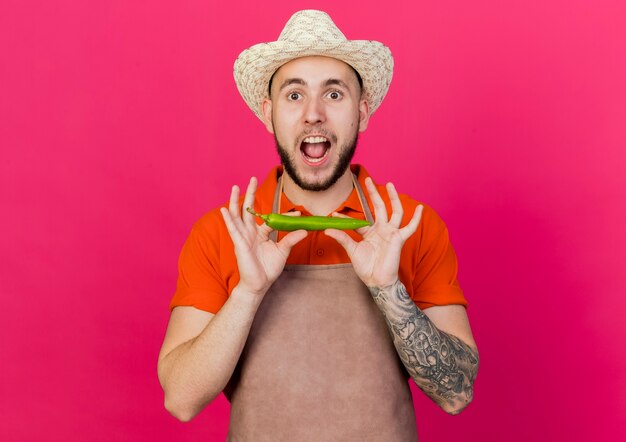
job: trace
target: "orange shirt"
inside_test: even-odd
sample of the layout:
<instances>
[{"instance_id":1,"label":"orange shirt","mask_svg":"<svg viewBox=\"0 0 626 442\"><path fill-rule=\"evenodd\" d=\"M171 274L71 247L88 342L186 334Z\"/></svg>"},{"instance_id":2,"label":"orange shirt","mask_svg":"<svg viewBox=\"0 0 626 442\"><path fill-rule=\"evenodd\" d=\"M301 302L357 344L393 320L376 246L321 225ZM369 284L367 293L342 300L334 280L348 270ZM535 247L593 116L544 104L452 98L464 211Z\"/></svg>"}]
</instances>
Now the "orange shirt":
<instances>
[{"instance_id":1,"label":"orange shirt","mask_svg":"<svg viewBox=\"0 0 626 442\"><path fill-rule=\"evenodd\" d=\"M179 274L176 291L170 305L171 310L177 306L191 306L216 314L239 281L239 274L233 245L218 207L202 217L194 226L182 249L179 259ZM422 203L424 208L418 229L405 243L401 253L399 277L417 306L423 309L436 305L458 304L468 306L457 280L457 258L449 240L448 231L443 221L430 207ZM287 264L321 265L351 263L342 246L321 231L311 231L306 238L292 248ZM281 166L273 169L267 178L258 188L254 206L257 213L271 213L278 178L283 170ZM337 211L354 218L366 218L357 194L355 189ZM419 203L408 196L399 194L404 211L401 227L408 223ZM373 207L363 182L368 175L363 166L353 165L351 167L363 189L368 203L373 213ZM301 210L302 215L311 215L301 206L296 206L282 193L279 211ZM378 190L387 207L387 211L391 215L391 205L385 186L377 185ZM361 236L353 231L347 231L357 241Z\"/></svg>"}]
</instances>

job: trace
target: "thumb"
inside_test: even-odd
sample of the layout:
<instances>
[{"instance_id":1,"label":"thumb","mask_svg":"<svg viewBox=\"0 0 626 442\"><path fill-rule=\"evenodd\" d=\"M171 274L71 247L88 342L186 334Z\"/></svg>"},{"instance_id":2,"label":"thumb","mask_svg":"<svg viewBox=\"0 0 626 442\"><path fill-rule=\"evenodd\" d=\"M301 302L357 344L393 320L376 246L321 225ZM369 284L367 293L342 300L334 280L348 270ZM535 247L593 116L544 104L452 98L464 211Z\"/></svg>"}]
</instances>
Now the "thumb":
<instances>
[{"instance_id":1,"label":"thumb","mask_svg":"<svg viewBox=\"0 0 626 442\"><path fill-rule=\"evenodd\" d=\"M305 238L309 233L305 230L298 230L290 232L286 235L277 243L277 247L278 247L280 251L286 255L290 255L289 254L293 246Z\"/></svg>"},{"instance_id":2,"label":"thumb","mask_svg":"<svg viewBox=\"0 0 626 442\"><path fill-rule=\"evenodd\" d=\"M334 239L346 250L347 254L351 257L358 243L352 239L347 233L341 230L335 229L326 229L324 232L326 235Z\"/></svg>"}]
</instances>

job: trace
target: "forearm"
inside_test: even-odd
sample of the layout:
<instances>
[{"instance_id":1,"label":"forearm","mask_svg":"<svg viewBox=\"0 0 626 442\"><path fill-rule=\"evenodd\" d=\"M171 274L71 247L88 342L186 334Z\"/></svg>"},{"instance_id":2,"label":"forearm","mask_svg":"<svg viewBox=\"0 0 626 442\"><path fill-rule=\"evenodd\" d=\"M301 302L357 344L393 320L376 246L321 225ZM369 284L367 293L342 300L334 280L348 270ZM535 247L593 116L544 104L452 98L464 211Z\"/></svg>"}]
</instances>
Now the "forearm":
<instances>
[{"instance_id":1,"label":"forearm","mask_svg":"<svg viewBox=\"0 0 626 442\"><path fill-rule=\"evenodd\" d=\"M224 389L233 373L245 344L261 297L245 294L235 288L228 300L197 337L180 345L163 357L159 362L159 377L165 393L165 407L178 419L188 421L196 415Z\"/></svg>"},{"instance_id":2,"label":"forearm","mask_svg":"<svg viewBox=\"0 0 626 442\"><path fill-rule=\"evenodd\" d=\"M382 311L393 338L394 344L401 359L408 372L417 385L446 412L456 414L463 410L473 399L473 385L478 370L479 360L477 351L458 338L437 329L428 317L415 304L408 294L403 284L398 280L396 283L383 289L370 287L370 291L375 302Z\"/></svg>"}]
</instances>

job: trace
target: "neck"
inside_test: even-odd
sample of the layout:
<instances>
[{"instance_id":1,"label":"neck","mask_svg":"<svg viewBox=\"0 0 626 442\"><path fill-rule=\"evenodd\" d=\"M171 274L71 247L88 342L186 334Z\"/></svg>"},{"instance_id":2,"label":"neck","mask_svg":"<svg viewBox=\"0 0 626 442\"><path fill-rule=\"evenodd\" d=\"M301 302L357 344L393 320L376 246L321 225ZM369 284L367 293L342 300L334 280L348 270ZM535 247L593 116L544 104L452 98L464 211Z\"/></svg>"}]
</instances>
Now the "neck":
<instances>
[{"instance_id":1,"label":"neck","mask_svg":"<svg viewBox=\"0 0 626 442\"><path fill-rule=\"evenodd\" d=\"M318 215L325 216L329 215L343 203L348 197L352 191L353 185L352 173L349 166L345 172L339 179L339 180L328 189L323 191L308 191L301 188L292 181L288 174L283 173L283 190L288 199L294 204L303 206L309 212L313 215Z\"/></svg>"}]
</instances>

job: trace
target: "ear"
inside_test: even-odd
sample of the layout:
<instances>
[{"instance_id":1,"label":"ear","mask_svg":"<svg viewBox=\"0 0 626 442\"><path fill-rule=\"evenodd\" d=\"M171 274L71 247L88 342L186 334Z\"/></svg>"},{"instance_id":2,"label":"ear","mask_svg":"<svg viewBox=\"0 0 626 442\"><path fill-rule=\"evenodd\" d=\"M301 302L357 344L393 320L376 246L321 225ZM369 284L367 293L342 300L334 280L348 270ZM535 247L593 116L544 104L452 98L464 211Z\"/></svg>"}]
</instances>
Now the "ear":
<instances>
[{"instance_id":1,"label":"ear","mask_svg":"<svg viewBox=\"0 0 626 442\"><path fill-rule=\"evenodd\" d=\"M359 103L359 132L365 131L368 125L369 120L370 116L369 110L369 106L366 100L362 99Z\"/></svg>"},{"instance_id":2,"label":"ear","mask_svg":"<svg viewBox=\"0 0 626 442\"><path fill-rule=\"evenodd\" d=\"M269 99L265 99L262 104L263 121L265 125L267 130L272 134L274 134L272 119L272 101Z\"/></svg>"}]
</instances>

